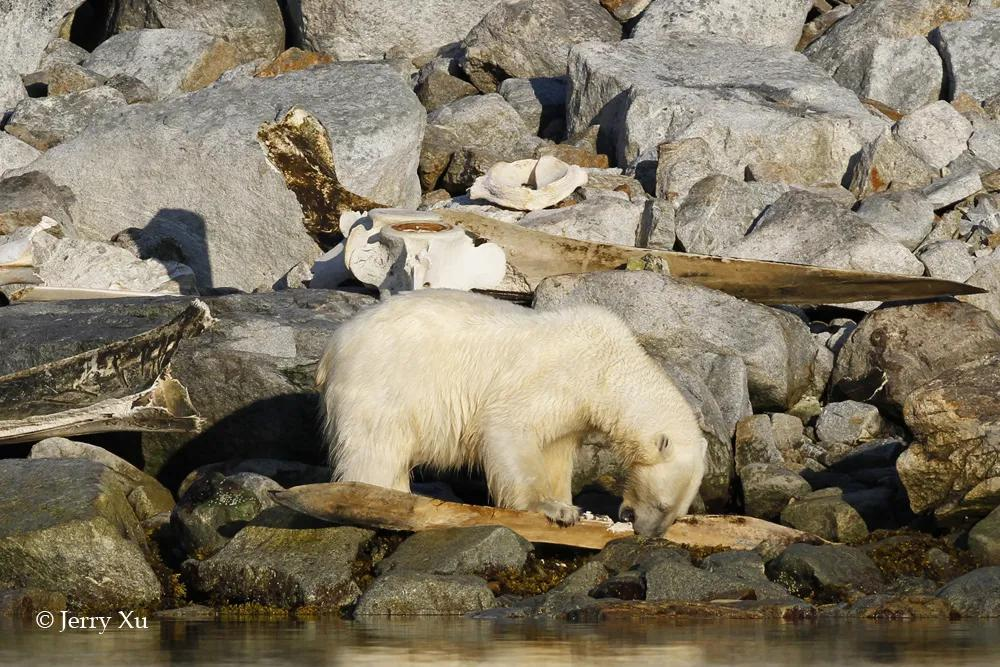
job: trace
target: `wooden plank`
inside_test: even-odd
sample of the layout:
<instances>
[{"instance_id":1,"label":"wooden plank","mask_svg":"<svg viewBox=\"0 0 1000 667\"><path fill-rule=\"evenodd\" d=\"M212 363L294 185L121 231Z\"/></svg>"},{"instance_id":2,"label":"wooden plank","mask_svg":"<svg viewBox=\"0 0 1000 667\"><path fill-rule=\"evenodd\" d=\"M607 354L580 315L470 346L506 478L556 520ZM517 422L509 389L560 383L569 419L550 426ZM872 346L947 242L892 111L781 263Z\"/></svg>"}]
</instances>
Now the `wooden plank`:
<instances>
[{"instance_id":1,"label":"wooden plank","mask_svg":"<svg viewBox=\"0 0 1000 667\"><path fill-rule=\"evenodd\" d=\"M546 276L620 269L630 261L650 256L662 259L670 275L741 298L766 304L813 304L924 299L945 296L984 293L982 288L946 280L890 274L844 270L776 262L716 257L580 241L552 235L463 211L443 209L437 211L447 222L460 225L473 234L503 247L511 264L524 275L533 290Z\"/></svg>"},{"instance_id":2,"label":"wooden plank","mask_svg":"<svg viewBox=\"0 0 1000 667\"><path fill-rule=\"evenodd\" d=\"M127 298L152 297L175 297L180 295L160 292L149 292L109 289L49 286L28 286L11 295L11 302L40 302L78 300L116 299Z\"/></svg>"},{"instance_id":3,"label":"wooden plank","mask_svg":"<svg viewBox=\"0 0 1000 667\"><path fill-rule=\"evenodd\" d=\"M430 529L492 525L505 526L530 541L599 550L612 540L633 535L632 530L611 530L608 521L582 520L574 526L559 527L539 513L526 512L449 502L356 482L342 482L300 486L271 493L276 502L295 511L329 522L370 528L416 532ZM664 535L669 540L693 547L750 550L765 542L783 545L799 542L820 543L819 538L793 529L750 517L713 515L683 516Z\"/></svg>"}]
</instances>

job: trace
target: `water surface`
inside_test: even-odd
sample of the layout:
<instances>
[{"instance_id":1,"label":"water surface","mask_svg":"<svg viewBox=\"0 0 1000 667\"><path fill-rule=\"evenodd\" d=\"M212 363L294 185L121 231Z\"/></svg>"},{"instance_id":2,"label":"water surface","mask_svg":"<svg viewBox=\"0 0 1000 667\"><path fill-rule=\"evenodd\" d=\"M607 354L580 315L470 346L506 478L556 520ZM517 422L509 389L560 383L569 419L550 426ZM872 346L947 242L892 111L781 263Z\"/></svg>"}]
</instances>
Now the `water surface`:
<instances>
[{"instance_id":1,"label":"water surface","mask_svg":"<svg viewBox=\"0 0 1000 667\"><path fill-rule=\"evenodd\" d=\"M1000 622L834 622L714 621L583 624L478 621L459 619L427 618L357 622L328 620L229 622L148 620L148 629L109 629L102 635L93 630L40 630L32 624L0 619L0 664L63 665L183 665L201 663L217 665L389 665L399 667L410 665L541 665L644 664L665 666L792 665L933 665L937 667L1000 666Z\"/></svg>"}]
</instances>

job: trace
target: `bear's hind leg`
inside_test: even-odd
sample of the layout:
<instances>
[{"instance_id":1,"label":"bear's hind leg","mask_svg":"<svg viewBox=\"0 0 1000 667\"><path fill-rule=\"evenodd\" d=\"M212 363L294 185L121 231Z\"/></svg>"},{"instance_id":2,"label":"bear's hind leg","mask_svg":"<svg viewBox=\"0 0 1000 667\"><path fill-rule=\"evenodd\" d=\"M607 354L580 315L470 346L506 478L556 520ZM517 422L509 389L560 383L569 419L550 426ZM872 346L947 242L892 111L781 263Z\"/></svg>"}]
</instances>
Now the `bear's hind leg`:
<instances>
[{"instance_id":1,"label":"bear's hind leg","mask_svg":"<svg viewBox=\"0 0 1000 667\"><path fill-rule=\"evenodd\" d=\"M484 438L482 460L490 492L497 506L525 511L541 512L552 521L563 526L575 524L579 520L580 509L572 505L570 487L572 464L571 457L568 470L565 463L560 460L559 469L550 474L547 466L550 458L542 449L541 443L530 433L518 433L508 429L488 429ZM554 479L560 480L553 486Z\"/></svg>"}]
</instances>

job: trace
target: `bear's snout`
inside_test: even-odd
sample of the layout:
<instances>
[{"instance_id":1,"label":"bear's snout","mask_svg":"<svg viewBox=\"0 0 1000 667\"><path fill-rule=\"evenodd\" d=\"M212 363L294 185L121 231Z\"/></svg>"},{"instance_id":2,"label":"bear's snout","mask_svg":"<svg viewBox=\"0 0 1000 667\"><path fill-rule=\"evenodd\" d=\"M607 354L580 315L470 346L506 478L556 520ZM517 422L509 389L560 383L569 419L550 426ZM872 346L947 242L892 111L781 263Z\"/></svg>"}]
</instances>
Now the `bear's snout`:
<instances>
[{"instance_id":1,"label":"bear's snout","mask_svg":"<svg viewBox=\"0 0 1000 667\"><path fill-rule=\"evenodd\" d=\"M631 507L627 507L623 506L620 510L619 515L620 520L624 522L631 523L635 522L635 511Z\"/></svg>"}]
</instances>

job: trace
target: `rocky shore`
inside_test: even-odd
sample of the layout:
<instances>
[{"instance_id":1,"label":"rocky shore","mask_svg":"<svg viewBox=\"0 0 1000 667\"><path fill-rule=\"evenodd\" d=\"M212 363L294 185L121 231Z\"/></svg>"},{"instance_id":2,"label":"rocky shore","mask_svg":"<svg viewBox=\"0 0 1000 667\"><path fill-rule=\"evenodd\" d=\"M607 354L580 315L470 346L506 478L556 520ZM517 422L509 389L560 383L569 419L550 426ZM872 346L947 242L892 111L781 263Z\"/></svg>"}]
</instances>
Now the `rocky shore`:
<instances>
[{"instance_id":1,"label":"rocky shore","mask_svg":"<svg viewBox=\"0 0 1000 667\"><path fill-rule=\"evenodd\" d=\"M595 622L640 618L887 619L1000 618L1000 2L993 0L253 0L246 2L17 0L0 4L0 518L0 615L31 617L37 610L137 610L173 617L462 615ZM594 303L619 314L689 396L709 444L708 467L695 511L758 517L815 535L812 542L724 551L631 536L596 551L533 544L507 528L486 526L405 533L323 523L277 505L270 492L330 480L317 428L316 364L333 330L379 298L377 282L328 279L352 227L341 215L387 207L475 215L586 242L948 280L984 289L982 294L914 301L763 305L657 270L621 270L549 276L518 296L538 310ZM587 183L545 209L519 211L469 193L496 163L549 157L579 168ZM573 488L577 504L602 515L616 512L624 472L598 440L578 452ZM414 491L468 503L489 502L481 476L416 473ZM36 425L72 407L104 425L53 438ZM288 118L321 128L320 144L280 143ZM129 298L48 301L42 288ZM51 393L68 368L83 369L80 382ZM122 405L148 421L122 429Z\"/></svg>"}]
</instances>

